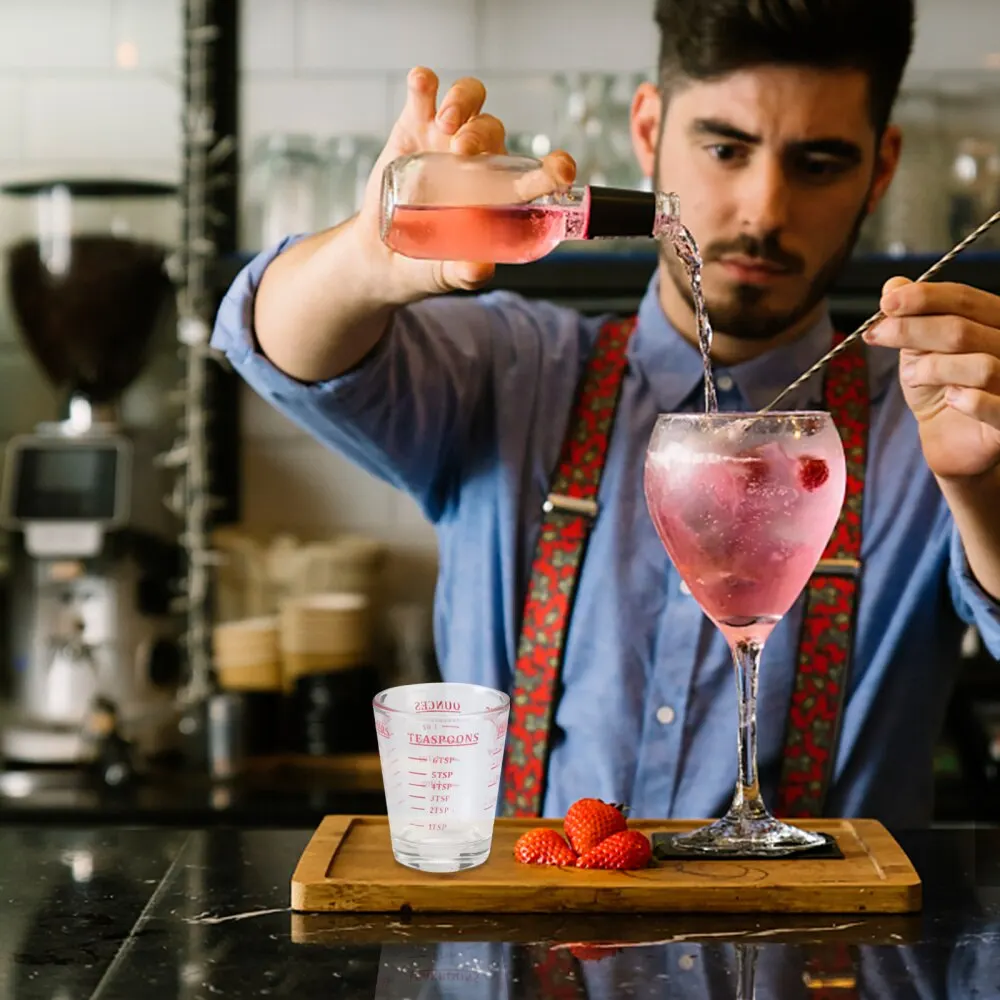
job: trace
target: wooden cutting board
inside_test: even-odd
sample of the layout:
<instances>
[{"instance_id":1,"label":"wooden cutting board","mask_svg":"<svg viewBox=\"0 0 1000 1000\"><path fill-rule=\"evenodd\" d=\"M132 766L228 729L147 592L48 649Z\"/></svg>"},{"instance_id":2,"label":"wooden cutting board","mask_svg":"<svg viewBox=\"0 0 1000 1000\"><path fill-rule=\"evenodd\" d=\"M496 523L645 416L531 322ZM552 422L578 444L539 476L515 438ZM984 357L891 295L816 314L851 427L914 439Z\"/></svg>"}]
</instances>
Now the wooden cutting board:
<instances>
[{"instance_id":1,"label":"wooden cutting board","mask_svg":"<svg viewBox=\"0 0 1000 1000\"><path fill-rule=\"evenodd\" d=\"M413 946L468 942L498 942L514 944L546 944L613 943L637 947L669 943L814 945L818 944L898 948L919 943L926 932L922 914L710 913L561 913L554 919L554 914L416 914L401 920L400 913L360 914L355 912L295 913L290 914L290 935L292 943L330 948L351 945L391 944Z\"/></svg>"},{"instance_id":2,"label":"wooden cutting board","mask_svg":"<svg viewBox=\"0 0 1000 1000\"><path fill-rule=\"evenodd\" d=\"M660 862L638 872L608 872L521 865L513 859L513 844L523 831L539 825L560 826L559 821L497 819L490 858L482 866L459 873L427 874L399 865L392 856L387 817L326 816L300 857L291 882L291 908L297 912L530 913L582 912L849 913L907 913L921 908L921 880L903 851L881 824L871 820L824 820L799 822L803 828L831 834L836 840L843 858L746 861L691 860ZM667 821L648 820L628 824L650 836L658 832L678 832L702 826L705 820Z\"/></svg>"}]
</instances>

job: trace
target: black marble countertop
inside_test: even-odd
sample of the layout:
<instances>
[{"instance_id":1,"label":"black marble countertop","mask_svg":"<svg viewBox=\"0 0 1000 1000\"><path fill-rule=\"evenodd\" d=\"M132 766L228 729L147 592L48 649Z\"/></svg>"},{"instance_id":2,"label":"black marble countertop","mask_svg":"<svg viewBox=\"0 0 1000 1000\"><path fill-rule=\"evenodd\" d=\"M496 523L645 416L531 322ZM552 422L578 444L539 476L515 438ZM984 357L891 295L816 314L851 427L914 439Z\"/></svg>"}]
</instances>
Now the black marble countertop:
<instances>
[{"instance_id":1,"label":"black marble countertop","mask_svg":"<svg viewBox=\"0 0 1000 1000\"><path fill-rule=\"evenodd\" d=\"M1000 998L1000 828L954 828L897 835L924 879L924 910L913 916L622 916L484 918L291 914L288 906L290 875L311 831L105 828L94 830L26 826L0 828L0 997L33 1000L288 997L333 1000L497 1000L649 998L849 1000L853 998Z\"/></svg>"},{"instance_id":2,"label":"black marble countertop","mask_svg":"<svg viewBox=\"0 0 1000 1000\"><path fill-rule=\"evenodd\" d=\"M316 826L326 814L385 814L385 804L377 755L358 754L330 758L278 757L265 759L232 780L212 780L205 774L179 768L147 773L128 786L113 790L80 770L0 769L0 826L53 825L82 828L117 825L193 828L228 826L267 828L306 828Z\"/></svg>"}]
</instances>

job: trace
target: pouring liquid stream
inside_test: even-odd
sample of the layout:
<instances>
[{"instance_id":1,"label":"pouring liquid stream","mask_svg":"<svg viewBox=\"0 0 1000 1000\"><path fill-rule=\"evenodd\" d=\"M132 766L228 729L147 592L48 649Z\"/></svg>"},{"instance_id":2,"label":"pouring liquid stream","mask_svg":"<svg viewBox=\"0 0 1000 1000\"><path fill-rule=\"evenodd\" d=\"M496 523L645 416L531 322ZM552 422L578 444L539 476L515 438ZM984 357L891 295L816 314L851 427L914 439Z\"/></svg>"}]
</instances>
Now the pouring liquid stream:
<instances>
[{"instance_id":1,"label":"pouring liquid stream","mask_svg":"<svg viewBox=\"0 0 1000 1000\"><path fill-rule=\"evenodd\" d=\"M679 222L670 235L670 243L687 274L694 307L698 340L704 371L705 412L710 414L718 411L717 396L711 361L711 352L713 333L702 288L702 259L696 243L690 231Z\"/></svg>"}]
</instances>

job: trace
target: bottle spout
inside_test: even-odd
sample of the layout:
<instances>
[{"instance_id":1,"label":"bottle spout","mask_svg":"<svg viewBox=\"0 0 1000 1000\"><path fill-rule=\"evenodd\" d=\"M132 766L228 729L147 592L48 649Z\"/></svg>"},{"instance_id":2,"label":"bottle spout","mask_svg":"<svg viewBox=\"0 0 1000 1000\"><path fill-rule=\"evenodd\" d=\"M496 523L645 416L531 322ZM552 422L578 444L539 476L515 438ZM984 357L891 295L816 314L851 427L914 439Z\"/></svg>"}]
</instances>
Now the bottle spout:
<instances>
[{"instance_id":1,"label":"bottle spout","mask_svg":"<svg viewBox=\"0 0 1000 1000\"><path fill-rule=\"evenodd\" d=\"M677 195L670 193L596 186L590 186L589 211L586 237L590 239L605 237L660 237L669 233L679 224L680 203Z\"/></svg>"},{"instance_id":2,"label":"bottle spout","mask_svg":"<svg viewBox=\"0 0 1000 1000\"><path fill-rule=\"evenodd\" d=\"M589 189L589 205L586 238L652 237L656 218L656 197L654 193L640 190L592 185Z\"/></svg>"}]
</instances>

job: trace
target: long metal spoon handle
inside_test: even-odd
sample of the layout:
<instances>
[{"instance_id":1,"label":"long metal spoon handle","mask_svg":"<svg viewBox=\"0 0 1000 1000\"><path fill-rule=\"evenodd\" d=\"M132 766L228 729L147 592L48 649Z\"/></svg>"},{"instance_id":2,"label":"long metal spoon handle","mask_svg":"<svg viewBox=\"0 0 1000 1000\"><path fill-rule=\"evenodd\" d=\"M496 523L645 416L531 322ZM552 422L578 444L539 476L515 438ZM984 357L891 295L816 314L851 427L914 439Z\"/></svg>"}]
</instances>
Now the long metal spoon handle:
<instances>
[{"instance_id":1,"label":"long metal spoon handle","mask_svg":"<svg viewBox=\"0 0 1000 1000\"><path fill-rule=\"evenodd\" d=\"M770 411L785 397L809 379L832 359L841 353L853 342L886 317L883 312L879 311L868 319L789 385L765 407L758 412L764 413ZM962 240L917 278L916 282L926 281L982 236L1000 220L1000 211L998 211Z\"/></svg>"}]
</instances>

